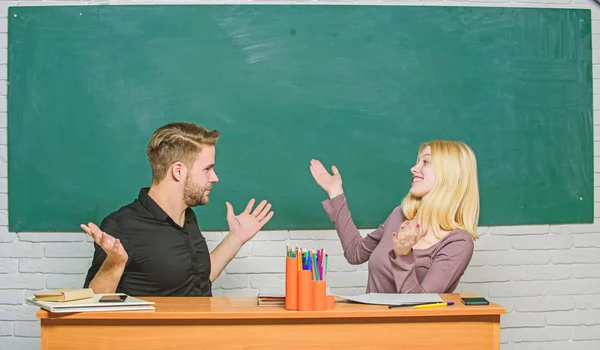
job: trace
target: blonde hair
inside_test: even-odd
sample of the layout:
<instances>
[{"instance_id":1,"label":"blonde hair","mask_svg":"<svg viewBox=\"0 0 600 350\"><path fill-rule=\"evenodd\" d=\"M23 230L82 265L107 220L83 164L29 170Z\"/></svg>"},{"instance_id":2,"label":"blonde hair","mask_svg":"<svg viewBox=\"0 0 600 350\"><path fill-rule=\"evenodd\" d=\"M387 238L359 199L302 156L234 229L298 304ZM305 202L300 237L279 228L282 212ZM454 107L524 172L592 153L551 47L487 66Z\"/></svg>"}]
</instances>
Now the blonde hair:
<instances>
[{"instance_id":1,"label":"blonde hair","mask_svg":"<svg viewBox=\"0 0 600 350\"><path fill-rule=\"evenodd\" d=\"M474 239L478 239L477 230L479 215L479 195L476 157L470 147L460 142L440 140L435 140L421 145L418 155L429 145L431 149L432 164L435 172L435 184L429 193L421 198L416 197L409 193L403 200L401 206L406 218L410 220L416 217L421 227L427 227L432 230L437 239L441 239L440 230L449 231L456 229L464 229Z\"/></svg>"},{"instance_id":2,"label":"blonde hair","mask_svg":"<svg viewBox=\"0 0 600 350\"><path fill-rule=\"evenodd\" d=\"M183 163L188 167L192 166L198 154L202 150L203 146L214 146L219 136L219 130L208 130L201 126L192 123L180 122L174 122L165 125L157 129L153 134L150 140L146 151L152 171L152 175L153 181L161 181L165 177L170 166L174 163L179 161Z\"/></svg>"}]
</instances>

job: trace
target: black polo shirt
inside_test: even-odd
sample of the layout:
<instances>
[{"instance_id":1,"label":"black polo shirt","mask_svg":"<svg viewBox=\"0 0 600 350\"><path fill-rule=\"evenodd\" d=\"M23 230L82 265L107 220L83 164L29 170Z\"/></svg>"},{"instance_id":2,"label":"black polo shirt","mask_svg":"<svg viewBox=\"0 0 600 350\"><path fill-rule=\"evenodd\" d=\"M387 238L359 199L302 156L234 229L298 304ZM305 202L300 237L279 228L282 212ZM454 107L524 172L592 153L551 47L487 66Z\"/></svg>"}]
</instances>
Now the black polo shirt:
<instances>
[{"instance_id":1,"label":"black polo shirt","mask_svg":"<svg viewBox=\"0 0 600 350\"><path fill-rule=\"evenodd\" d=\"M168 215L148 194L149 188L142 188L137 199L130 204L121 208L104 219L100 227L103 231L119 239L129 256L123 275L117 288L117 292L135 296L212 296L210 277L211 264L210 255L206 241L199 229L196 216L192 209L188 208L185 214L185 223L183 227L174 222ZM106 253L95 243L95 250L93 260L83 287L87 288L106 258Z\"/></svg>"}]
</instances>

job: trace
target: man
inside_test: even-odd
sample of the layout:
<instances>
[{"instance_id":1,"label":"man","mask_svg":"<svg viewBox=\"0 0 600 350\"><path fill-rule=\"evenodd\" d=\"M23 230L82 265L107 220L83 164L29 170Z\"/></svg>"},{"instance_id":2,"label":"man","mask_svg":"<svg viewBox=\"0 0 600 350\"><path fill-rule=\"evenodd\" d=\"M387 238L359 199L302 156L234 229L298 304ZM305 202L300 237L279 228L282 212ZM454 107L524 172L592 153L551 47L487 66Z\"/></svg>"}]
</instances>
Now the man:
<instances>
[{"instance_id":1,"label":"man","mask_svg":"<svg viewBox=\"0 0 600 350\"><path fill-rule=\"evenodd\" d=\"M212 296L212 283L236 254L244 243L251 239L272 217L271 204L263 200L253 211L254 199L250 200L244 211L236 216L230 203L226 202L229 233L211 254L205 240L199 229L197 219L191 207L208 204L211 186L219 180L214 170L215 160L215 144L219 136L219 131L206 129L192 123L171 123L161 127L154 132L147 148L147 154L152 171L152 185L148 188L142 188L137 199L106 217L99 227L92 223L81 225L82 229L94 239L95 245L94 257L84 284L98 294L117 292L140 296Z\"/></svg>"}]
</instances>

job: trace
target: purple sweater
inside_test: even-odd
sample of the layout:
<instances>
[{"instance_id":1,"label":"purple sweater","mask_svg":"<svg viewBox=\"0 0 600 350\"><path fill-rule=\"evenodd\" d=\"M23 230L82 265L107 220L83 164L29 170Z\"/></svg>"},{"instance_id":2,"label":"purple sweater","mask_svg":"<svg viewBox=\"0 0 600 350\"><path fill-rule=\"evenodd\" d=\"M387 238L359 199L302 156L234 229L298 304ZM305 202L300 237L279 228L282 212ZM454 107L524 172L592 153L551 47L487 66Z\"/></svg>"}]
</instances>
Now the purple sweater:
<instances>
[{"instance_id":1,"label":"purple sweater","mask_svg":"<svg viewBox=\"0 0 600 350\"><path fill-rule=\"evenodd\" d=\"M361 264L368 260L368 280L366 292L379 293L450 293L454 291L472 256L474 245L473 239L463 230L455 230L450 232L437 243L426 249L413 249L412 253L396 258L392 246L392 233L398 231L400 224L405 220L401 207L396 207L381 226L363 238L353 222L348 207L345 196L342 194L322 202L329 217L334 224L341 241L345 257L350 264Z\"/></svg>"}]
</instances>

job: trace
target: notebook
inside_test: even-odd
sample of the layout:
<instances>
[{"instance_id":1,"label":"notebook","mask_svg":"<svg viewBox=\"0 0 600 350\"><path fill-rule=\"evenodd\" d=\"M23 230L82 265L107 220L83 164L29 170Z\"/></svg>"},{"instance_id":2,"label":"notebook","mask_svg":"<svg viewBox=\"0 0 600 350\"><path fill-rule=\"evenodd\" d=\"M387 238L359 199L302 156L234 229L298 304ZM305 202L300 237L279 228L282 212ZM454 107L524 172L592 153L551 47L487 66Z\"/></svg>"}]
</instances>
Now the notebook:
<instances>
[{"instance_id":1,"label":"notebook","mask_svg":"<svg viewBox=\"0 0 600 350\"><path fill-rule=\"evenodd\" d=\"M92 298L63 302L28 299L26 301L27 303L41 308L50 312L57 313L90 312L121 311L150 310L155 310L154 302L144 301L144 300L129 296L122 302L99 302L100 297L104 295L116 295L114 294L95 294Z\"/></svg>"}]
</instances>

